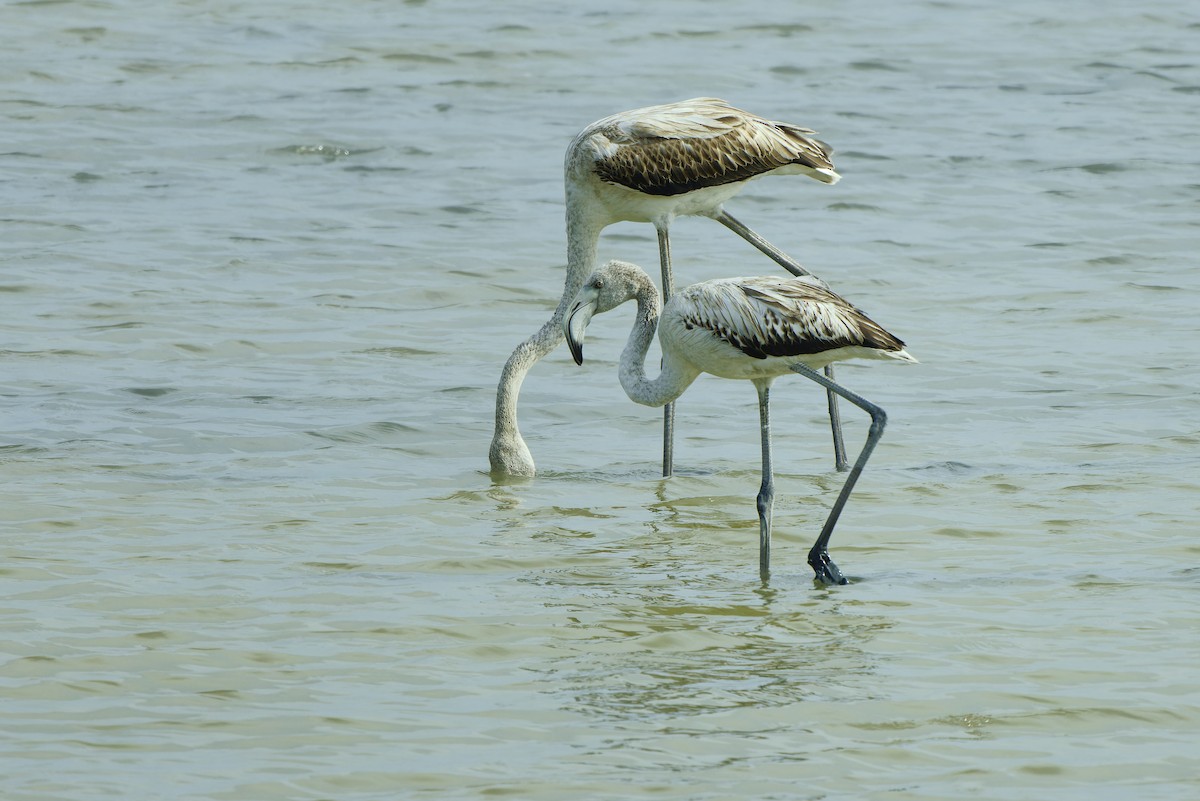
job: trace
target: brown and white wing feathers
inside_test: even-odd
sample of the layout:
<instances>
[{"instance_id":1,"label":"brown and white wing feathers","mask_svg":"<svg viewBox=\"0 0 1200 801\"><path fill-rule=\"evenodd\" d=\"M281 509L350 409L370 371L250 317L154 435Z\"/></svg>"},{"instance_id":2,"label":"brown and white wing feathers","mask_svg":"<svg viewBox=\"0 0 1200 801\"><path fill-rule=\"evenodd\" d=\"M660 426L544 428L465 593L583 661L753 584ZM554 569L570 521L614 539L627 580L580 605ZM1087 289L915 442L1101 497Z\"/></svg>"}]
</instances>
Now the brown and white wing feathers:
<instances>
[{"instance_id":1,"label":"brown and white wing feathers","mask_svg":"<svg viewBox=\"0 0 1200 801\"><path fill-rule=\"evenodd\" d=\"M721 280L695 285L700 291L690 294L683 320L685 327L703 329L753 358L802 356L848 347L894 352L902 351L905 344L835 293L802 279L757 277Z\"/></svg>"},{"instance_id":2,"label":"brown and white wing feathers","mask_svg":"<svg viewBox=\"0 0 1200 801\"><path fill-rule=\"evenodd\" d=\"M811 136L816 132L796 125L770 121L736 108L717 98L698 98L689 101L634 110L598 121L588 132L595 144L595 172L602 180L653 195L676 195L703 188L739 182L785 167L793 166L828 184L838 179L831 160L832 148Z\"/></svg>"}]
</instances>

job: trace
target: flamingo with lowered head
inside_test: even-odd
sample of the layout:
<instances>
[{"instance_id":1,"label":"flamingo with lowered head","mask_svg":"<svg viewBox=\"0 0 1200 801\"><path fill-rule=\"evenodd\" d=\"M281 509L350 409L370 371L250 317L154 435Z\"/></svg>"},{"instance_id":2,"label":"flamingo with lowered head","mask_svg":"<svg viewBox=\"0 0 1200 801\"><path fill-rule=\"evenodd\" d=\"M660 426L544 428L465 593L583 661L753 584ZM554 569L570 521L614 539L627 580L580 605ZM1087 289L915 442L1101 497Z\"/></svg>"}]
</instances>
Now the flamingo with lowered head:
<instances>
[{"instance_id":1,"label":"flamingo with lowered head","mask_svg":"<svg viewBox=\"0 0 1200 801\"><path fill-rule=\"evenodd\" d=\"M797 276L808 271L725 211L722 204L742 189L749 180L765 175L803 174L830 185L840 179L830 159L832 151L807 128L766 120L711 97L626 111L594 122L578 134L565 153L567 268L563 295L551 319L513 351L505 366L497 389L495 427L489 455L492 473L497 476L533 476L536 466L516 423L519 389L529 369L562 341L562 320L568 303L596 265L598 239L603 228L621 221L650 222L657 228L664 295L669 298L673 291L668 228L678 215L707 216L721 222ZM664 475L672 474L673 405L669 403L664 415ZM837 468L844 469L845 461L834 393L828 393Z\"/></svg>"},{"instance_id":2,"label":"flamingo with lowered head","mask_svg":"<svg viewBox=\"0 0 1200 801\"><path fill-rule=\"evenodd\" d=\"M916 362L899 339L812 277L756 277L713 280L694 284L675 294L661 307L657 289L641 267L613 260L590 275L570 303L562 327L575 361L581 365L584 333L592 317L631 300L638 301L635 322L620 360L620 381L627 395L637 403L659 407L679 397L701 373L752 381L758 391L762 456L762 483L756 500L760 523L760 572L765 580L769 572L772 510L774 493L769 412L769 390L774 379L791 371L804 375L866 411L872 420L867 438L807 558L817 580L831 585L848 583L828 554L828 542L846 501L887 423L884 410L815 371L833 362L853 358L880 359ZM663 356L661 374L652 380L646 376L645 358L657 328Z\"/></svg>"}]
</instances>

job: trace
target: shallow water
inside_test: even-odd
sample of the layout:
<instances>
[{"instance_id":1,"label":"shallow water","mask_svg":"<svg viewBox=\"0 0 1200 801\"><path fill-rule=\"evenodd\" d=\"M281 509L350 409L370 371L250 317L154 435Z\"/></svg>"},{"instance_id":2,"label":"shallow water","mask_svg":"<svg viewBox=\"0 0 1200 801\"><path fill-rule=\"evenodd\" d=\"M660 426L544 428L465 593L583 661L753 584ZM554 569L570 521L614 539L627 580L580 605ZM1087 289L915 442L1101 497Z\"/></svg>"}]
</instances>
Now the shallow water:
<instances>
[{"instance_id":1,"label":"shallow water","mask_svg":"<svg viewBox=\"0 0 1200 801\"><path fill-rule=\"evenodd\" d=\"M872 799L1184 799L1197 794L1200 595L1196 228L1200 25L1181 2L1114 11L1085 4L800 4L770 11L681 2L550 7L537 3L211 3L27 2L0 8L4 37L2 178L0 519L3 523L0 793L5 799L657 798ZM703 377L679 403L676 477L657 477L659 413L627 402L615 379L629 308L594 321L584 369L560 349L529 375L520 420L541 472L532 482L494 483L486 473L495 382L508 352L551 313L563 279L561 151L584 123L621 109L705 94L817 129L836 149L841 183L764 179L728 207L906 340L922 365L846 364L838 377L888 410L891 423L840 523L831 551L853 583L818 589L803 558L842 479L831 470L821 390L798 379L776 383L776 540L771 581L757 578L757 419L750 385ZM683 219L672 230L679 280L771 272L773 265L711 221ZM606 231L601 255L655 263L653 231L630 223ZM848 408L849 443L856 448L866 424Z\"/></svg>"}]
</instances>

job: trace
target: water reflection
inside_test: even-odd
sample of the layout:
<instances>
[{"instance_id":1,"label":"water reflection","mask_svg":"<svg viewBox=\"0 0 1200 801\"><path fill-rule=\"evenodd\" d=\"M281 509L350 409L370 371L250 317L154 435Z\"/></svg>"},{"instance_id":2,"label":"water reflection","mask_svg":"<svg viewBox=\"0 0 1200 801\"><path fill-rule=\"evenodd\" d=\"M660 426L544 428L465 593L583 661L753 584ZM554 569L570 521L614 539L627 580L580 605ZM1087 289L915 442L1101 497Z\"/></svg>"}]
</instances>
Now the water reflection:
<instances>
[{"instance_id":1,"label":"water reflection","mask_svg":"<svg viewBox=\"0 0 1200 801\"><path fill-rule=\"evenodd\" d=\"M809 700L843 699L870 696L878 659L870 650L870 640L893 625L892 619L846 606L836 592L814 592L810 581L799 580L785 586L754 585L751 571L710 573L674 560L662 565L630 555L627 573L618 573L620 588L613 587L613 574L558 572L542 575L539 581L564 600L548 605L561 616L569 633L563 653L539 671L563 708L610 720L633 721L670 720L727 709L781 707ZM608 602L598 606L596 593Z\"/></svg>"}]
</instances>

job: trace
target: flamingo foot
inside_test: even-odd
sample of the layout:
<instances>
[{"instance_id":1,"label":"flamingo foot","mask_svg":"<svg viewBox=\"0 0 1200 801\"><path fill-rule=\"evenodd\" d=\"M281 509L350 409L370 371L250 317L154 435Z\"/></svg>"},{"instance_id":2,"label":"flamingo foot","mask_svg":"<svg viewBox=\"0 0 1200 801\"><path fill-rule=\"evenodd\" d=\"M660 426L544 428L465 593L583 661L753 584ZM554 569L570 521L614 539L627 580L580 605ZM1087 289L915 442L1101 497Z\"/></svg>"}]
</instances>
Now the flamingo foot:
<instances>
[{"instance_id":1,"label":"flamingo foot","mask_svg":"<svg viewBox=\"0 0 1200 801\"><path fill-rule=\"evenodd\" d=\"M815 572L815 580L826 585L845 585L849 583L840 570L832 561L826 551L813 551L809 555L808 562Z\"/></svg>"}]
</instances>

